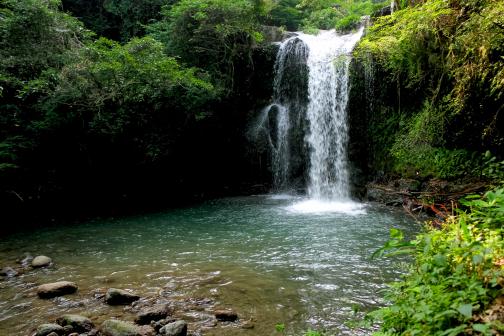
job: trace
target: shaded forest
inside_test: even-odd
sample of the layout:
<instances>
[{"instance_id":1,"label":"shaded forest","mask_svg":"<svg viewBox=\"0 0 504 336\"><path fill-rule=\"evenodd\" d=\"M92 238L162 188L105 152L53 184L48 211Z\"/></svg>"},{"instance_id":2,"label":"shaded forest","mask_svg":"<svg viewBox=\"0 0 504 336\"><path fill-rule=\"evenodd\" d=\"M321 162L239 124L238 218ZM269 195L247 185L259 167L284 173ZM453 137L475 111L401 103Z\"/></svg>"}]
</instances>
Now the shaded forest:
<instances>
[{"instance_id":1,"label":"shaded forest","mask_svg":"<svg viewBox=\"0 0 504 336\"><path fill-rule=\"evenodd\" d=\"M0 200L8 215L23 220L61 216L75 216L170 205L213 196L268 191L271 178L268 153L250 143L246 133L258 110L270 101L276 48L271 43L271 31L301 30L315 34L318 29L352 30L360 24L362 15L371 15L370 28L354 53L350 107L351 158L360 180L364 182L383 177L410 177L454 179L467 177L497 179L502 168L503 44L502 2L496 1L437 1L395 3L396 10L392 16L389 2L316 0L247 1L216 0L148 1L109 0L78 1L2 0L0 12Z\"/></svg>"}]
</instances>

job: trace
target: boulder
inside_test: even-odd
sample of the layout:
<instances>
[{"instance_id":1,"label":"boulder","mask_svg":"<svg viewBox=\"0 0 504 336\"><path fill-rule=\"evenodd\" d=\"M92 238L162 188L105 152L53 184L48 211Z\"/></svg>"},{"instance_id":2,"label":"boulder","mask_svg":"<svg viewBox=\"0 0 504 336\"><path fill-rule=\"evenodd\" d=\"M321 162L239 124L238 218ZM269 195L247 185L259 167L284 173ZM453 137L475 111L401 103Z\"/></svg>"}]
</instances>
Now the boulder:
<instances>
[{"instance_id":1,"label":"boulder","mask_svg":"<svg viewBox=\"0 0 504 336\"><path fill-rule=\"evenodd\" d=\"M18 272L17 271L10 267L5 267L0 270L0 276L11 277L17 276L18 274Z\"/></svg>"},{"instance_id":2,"label":"boulder","mask_svg":"<svg viewBox=\"0 0 504 336\"><path fill-rule=\"evenodd\" d=\"M172 318L165 318L167 319L162 319L157 321L153 321L150 325L154 328L156 332L160 332L158 331L167 324L170 323L175 322L176 320Z\"/></svg>"},{"instance_id":3,"label":"boulder","mask_svg":"<svg viewBox=\"0 0 504 336\"><path fill-rule=\"evenodd\" d=\"M46 267L50 265L52 263L52 259L46 256L37 256L32 260L31 265L34 268Z\"/></svg>"},{"instance_id":4,"label":"boulder","mask_svg":"<svg viewBox=\"0 0 504 336\"><path fill-rule=\"evenodd\" d=\"M166 318L169 313L169 308L166 304L157 305L149 308L144 309L139 312L136 317L135 322L140 325L145 325L150 324L152 320L155 322Z\"/></svg>"},{"instance_id":5,"label":"boulder","mask_svg":"<svg viewBox=\"0 0 504 336\"><path fill-rule=\"evenodd\" d=\"M131 304L131 303L141 298L137 295L124 290L112 288L109 288L105 296L105 302L110 305L126 305Z\"/></svg>"},{"instance_id":6,"label":"boulder","mask_svg":"<svg viewBox=\"0 0 504 336\"><path fill-rule=\"evenodd\" d=\"M159 334L161 335L168 336L187 336L187 323L184 321L180 320L180 321L173 322L166 325L159 330Z\"/></svg>"},{"instance_id":7,"label":"boulder","mask_svg":"<svg viewBox=\"0 0 504 336\"><path fill-rule=\"evenodd\" d=\"M70 334L74 332L74 330L72 326L70 325L66 325L62 328L64 328L64 334Z\"/></svg>"},{"instance_id":8,"label":"boulder","mask_svg":"<svg viewBox=\"0 0 504 336\"><path fill-rule=\"evenodd\" d=\"M70 326L72 327L72 331L80 333L91 331L94 327L94 325L90 319L84 316L71 314L66 314L68 315L64 315L57 319L57 323L63 327Z\"/></svg>"},{"instance_id":9,"label":"boulder","mask_svg":"<svg viewBox=\"0 0 504 336\"><path fill-rule=\"evenodd\" d=\"M41 285L37 287L37 293L40 298L46 299L61 296L68 294L71 294L76 292L78 288L76 284L72 282L66 281L59 281L61 282L50 283Z\"/></svg>"},{"instance_id":10,"label":"boulder","mask_svg":"<svg viewBox=\"0 0 504 336\"><path fill-rule=\"evenodd\" d=\"M57 324L41 324L37 329L35 336L47 336L51 334L51 333L55 333L58 335L63 335L64 333L64 328L61 326Z\"/></svg>"},{"instance_id":11,"label":"boulder","mask_svg":"<svg viewBox=\"0 0 504 336\"><path fill-rule=\"evenodd\" d=\"M216 310L214 313L215 316L217 320L222 321L228 321L233 322L237 320L238 319L238 315L236 312L229 310Z\"/></svg>"},{"instance_id":12,"label":"boulder","mask_svg":"<svg viewBox=\"0 0 504 336\"><path fill-rule=\"evenodd\" d=\"M102 335L107 336L142 336L140 327L130 322L123 321L117 320L105 320L101 326L101 331Z\"/></svg>"}]
</instances>

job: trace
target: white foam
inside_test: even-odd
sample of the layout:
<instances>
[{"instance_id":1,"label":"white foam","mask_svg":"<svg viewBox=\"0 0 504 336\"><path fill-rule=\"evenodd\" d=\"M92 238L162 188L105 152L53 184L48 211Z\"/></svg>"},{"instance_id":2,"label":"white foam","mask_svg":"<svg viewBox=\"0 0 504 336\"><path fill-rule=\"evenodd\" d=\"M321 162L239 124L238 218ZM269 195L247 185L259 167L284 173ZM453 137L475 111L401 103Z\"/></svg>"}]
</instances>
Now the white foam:
<instances>
[{"instance_id":1,"label":"white foam","mask_svg":"<svg viewBox=\"0 0 504 336\"><path fill-rule=\"evenodd\" d=\"M311 214L324 213L341 213L354 216L361 215L366 213L364 204L362 204L350 201L325 201L319 200L311 199L292 204L292 205L286 208L291 212Z\"/></svg>"}]
</instances>

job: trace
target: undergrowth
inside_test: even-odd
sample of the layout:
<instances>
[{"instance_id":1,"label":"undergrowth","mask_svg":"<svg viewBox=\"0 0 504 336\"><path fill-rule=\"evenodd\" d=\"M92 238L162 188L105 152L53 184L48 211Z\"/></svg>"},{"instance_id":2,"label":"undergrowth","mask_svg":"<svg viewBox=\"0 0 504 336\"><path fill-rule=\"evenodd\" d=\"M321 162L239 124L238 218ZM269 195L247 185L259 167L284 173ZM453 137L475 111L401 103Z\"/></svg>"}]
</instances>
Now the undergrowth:
<instances>
[{"instance_id":1,"label":"undergrowth","mask_svg":"<svg viewBox=\"0 0 504 336\"><path fill-rule=\"evenodd\" d=\"M376 18L355 50L354 57L366 68L366 97L372 104L368 106L368 132L373 154L373 165L381 169L382 162L391 162L385 169L394 174L449 179L455 179L465 176L477 177L481 175L481 154L489 150L501 161L503 155L502 110L504 106L504 2L489 0L428 0L424 1L400 1L398 10L391 15Z\"/></svg>"},{"instance_id":2,"label":"undergrowth","mask_svg":"<svg viewBox=\"0 0 504 336\"><path fill-rule=\"evenodd\" d=\"M409 274L401 281L392 285L387 297L393 305L374 311L370 315L373 319L381 322L381 330L373 336L412 335L432 335L445 336L468 335L500 335L504 330L502 319L504 315L503 297L504 275L504 250L503 235L504 213L504 187L487 192L484 196L474 195L468 196L461 201L462 208L447 218L440 229L428 224L425 232L419 235L411 242L404 241L402 234L396 230L391 231L391 240L376 254L383 255L391 255L401 253L413 253L415 261Z\"/></svg>"}]
</instances>

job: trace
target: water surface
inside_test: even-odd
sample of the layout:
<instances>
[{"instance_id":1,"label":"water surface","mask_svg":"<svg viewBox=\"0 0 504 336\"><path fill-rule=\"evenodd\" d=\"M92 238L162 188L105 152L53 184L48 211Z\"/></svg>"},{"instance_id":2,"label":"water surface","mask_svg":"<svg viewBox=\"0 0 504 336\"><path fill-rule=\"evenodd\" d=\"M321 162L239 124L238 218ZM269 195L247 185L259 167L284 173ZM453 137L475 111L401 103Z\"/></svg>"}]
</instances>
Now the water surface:
<instances>
[{"instance_id":1,"label":"water surface","mask_svg":"<svg viewBox=\"0 0 504 336\"><path fill-rule=\"evenodd\" d=\"M132 313L120 307L110 308L102 302L99 294L110 287L133 289L148 300L166 299L178 309L177 316L188 320L195 335L275 335L275 324L285 323L289 335L298 335L309 328L329 331L328 335L370 335L369 331L349 328L348 323L362 316L355 310L366 311L384 304L382 291L388 282L398 278L403 270L396 261L384 259L371 260L370 255L387 240L390 227L397 227L412 235L416 227L403 213L375 205L351 207L344 205L341 212L334 212L335 208L324 204L314 207L288 195L234 198L211 201L195 207L136 217L102 220L18 234L2 238L0 242L0 266L14 266L26 251L33 255L49 255L56 265L46 270L28 270L19 277L0 281L0 335L26 335L34 327L67 312L85 314L98 323L109 317L133 319ZM51 300L37 299L34 290L35 285L59 280L75 281L79 286L77 294ZM213 326L211 311L216 308L232 308L239 313L242 322L235 324ZM250 328L243 328L243 321L248 321Z\"/></svg>"}]
</instances>

